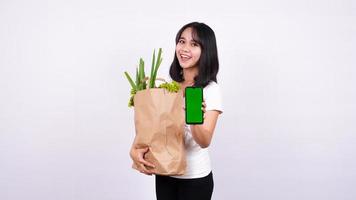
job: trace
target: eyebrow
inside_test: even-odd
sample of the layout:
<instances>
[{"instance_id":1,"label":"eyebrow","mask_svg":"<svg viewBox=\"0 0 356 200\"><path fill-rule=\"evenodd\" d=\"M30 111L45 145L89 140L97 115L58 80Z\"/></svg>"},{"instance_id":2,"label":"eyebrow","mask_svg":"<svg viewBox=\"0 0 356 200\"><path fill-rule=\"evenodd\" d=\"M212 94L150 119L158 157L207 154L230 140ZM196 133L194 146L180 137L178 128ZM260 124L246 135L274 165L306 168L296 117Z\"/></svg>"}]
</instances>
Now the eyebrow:
<instances>
[{"instance_id":1,"label":"eyebrow","mask_svg":"<svg viewBox=\"0 0 356 200\"><path fill-rule=\"evenodd\" d=\"M187 39L181 36L179 39L183 39L185 40ZM198 43L196 40L192 39L191 41Z\"/></svg>"}]
</instances>

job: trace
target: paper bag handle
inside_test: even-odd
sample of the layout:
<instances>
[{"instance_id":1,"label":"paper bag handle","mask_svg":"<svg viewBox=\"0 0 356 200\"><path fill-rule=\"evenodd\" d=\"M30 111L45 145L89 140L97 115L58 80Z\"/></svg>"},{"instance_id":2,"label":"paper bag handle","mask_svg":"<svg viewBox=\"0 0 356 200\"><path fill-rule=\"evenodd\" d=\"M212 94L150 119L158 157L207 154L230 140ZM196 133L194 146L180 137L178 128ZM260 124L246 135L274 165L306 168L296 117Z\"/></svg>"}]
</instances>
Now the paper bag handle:
<instances>
[{"instance_id":1,"label":"paper bag handle","mask_svg":"<svg viewBox=\"0 0 356 200\"><path fill-rule=\"evenodd\" d=\"M161 78L157 77L156 80L162 81L166 83L168 82L163 78ZM149 77L145 77L142 81L143 82L149 81L151 79Z\"/></svg>"}]
</instances>

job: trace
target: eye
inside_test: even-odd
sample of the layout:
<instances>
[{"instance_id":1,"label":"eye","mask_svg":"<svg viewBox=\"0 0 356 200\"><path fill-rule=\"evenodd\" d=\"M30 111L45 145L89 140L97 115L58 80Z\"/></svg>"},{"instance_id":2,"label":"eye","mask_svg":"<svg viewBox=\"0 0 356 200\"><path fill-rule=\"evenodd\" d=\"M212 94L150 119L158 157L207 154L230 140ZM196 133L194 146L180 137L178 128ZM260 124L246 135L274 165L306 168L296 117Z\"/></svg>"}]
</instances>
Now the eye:
<instances>
[{"instance_id":1,"label":"eye","mask_svg":"<svg viewBox=\"0 0 356 200\"><path fill-rule=\"evenodd\" d=\"M178 41L178 43L183 44L184 44L185 41L181 39Z\"/></svg>"},{"instance_id":2,"label":"eye","mask_svg":"<svg viewBox=\"0 0 356 200\"><path fill-rule=\"evenodd\" d=\"M198 47L200 45L198 43L194 42L192 44L193 47Z\"/></svg>"}]
</instances>

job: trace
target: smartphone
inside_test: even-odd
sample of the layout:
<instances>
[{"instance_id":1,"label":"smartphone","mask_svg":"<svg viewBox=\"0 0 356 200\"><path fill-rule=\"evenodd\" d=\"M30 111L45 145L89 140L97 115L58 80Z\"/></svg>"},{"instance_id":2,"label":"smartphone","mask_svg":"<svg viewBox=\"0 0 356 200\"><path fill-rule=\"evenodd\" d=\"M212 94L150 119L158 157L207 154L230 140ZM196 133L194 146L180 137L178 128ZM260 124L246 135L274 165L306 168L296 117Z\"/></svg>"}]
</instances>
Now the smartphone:
<instances>
[{"instance_id":1,"label":"smartphone","mask_svg":"<svg viewBox=\"0 0 356 200\"><path fill-rule=\"evenodd\" d=\"M203 116L202 104L203 100L203 91L202 87L186 87L185 90L185 112L186 124L203 124L204 119Z\"/></svg>"}]
</instances>

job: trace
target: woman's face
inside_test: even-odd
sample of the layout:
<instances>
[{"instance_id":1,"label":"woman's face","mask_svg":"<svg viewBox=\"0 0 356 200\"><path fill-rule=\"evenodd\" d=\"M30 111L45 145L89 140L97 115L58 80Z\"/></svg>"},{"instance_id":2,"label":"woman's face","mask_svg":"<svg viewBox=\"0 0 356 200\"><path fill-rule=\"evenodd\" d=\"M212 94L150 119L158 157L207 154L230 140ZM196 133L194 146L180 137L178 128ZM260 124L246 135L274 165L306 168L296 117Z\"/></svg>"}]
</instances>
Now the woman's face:
<instances>
[{"instance_id":1,"label":"woman's face","mask_svg":"<svg viewBox=\"0 0 356 200\"><path fill-rule=\"evenodd\" d=\"M192 28L188 27L182 33L178 42L176 46L176 55L178 59L180 66L184 69L198 67L198 62L200 58L201 54L201 48L199 44L193 40L192 33Z\"/></svg>"}]
</instances>

